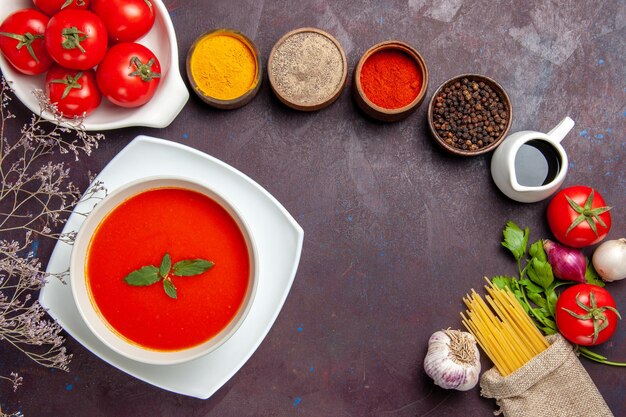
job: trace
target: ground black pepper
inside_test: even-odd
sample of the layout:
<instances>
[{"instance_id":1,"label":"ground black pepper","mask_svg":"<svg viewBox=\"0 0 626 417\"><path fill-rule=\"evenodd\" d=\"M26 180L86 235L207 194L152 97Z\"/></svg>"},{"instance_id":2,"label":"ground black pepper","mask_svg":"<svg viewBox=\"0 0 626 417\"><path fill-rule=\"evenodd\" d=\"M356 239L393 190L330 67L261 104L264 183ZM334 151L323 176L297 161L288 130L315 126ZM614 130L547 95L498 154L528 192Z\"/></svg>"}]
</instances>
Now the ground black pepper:
<instances>
[{"instance_id":1,"label":"ground black pepper","mask_svg":"<svg viewBox=\"0 0 626 417\"><path fill-rule=\"evenodd\" d=\"M318 105L330 99L342 85L345 79L343 71L344 59L337 45L327 36L312 30L294 33L275 46L272 59L268 66L272 74L273 87L288 100L304 106L313 106Z\"/></svg>"},{"instance_id":2,"label":"ground black pepper","mask_svg":"<svg viewBox=\"0 0 626 417\"><path fill-rule=\"evenodd\" d=\"M455 82L441 90L434 100L433 117L433 125L438 135L450 146L464 150L477 150L489 145L499 138L506 129L508 123L509 113L500 96L493 88L484 82L471 80L464 77L462 80Z\"/></svg>"}]
</instances>

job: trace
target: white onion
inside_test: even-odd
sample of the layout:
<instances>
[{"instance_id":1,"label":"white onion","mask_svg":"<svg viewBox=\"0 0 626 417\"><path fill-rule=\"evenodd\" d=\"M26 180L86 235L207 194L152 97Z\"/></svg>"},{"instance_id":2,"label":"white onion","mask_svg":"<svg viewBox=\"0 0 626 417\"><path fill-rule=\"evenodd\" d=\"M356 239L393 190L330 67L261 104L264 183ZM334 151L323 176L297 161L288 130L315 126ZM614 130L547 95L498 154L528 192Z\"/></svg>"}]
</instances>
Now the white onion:
<instances>
[{"instance_id":1,"label":"white onion","mask_svg":"<svg viewBox=\"0 0 626 417\"><path fill-rule=\"evenodd\" d=\"M622 238L620 239L607 241L601 244L595 251L592 258L592 262L594 267L603 280L609 282L626 278L626 238Z\"/></svg>"}]
</instances>

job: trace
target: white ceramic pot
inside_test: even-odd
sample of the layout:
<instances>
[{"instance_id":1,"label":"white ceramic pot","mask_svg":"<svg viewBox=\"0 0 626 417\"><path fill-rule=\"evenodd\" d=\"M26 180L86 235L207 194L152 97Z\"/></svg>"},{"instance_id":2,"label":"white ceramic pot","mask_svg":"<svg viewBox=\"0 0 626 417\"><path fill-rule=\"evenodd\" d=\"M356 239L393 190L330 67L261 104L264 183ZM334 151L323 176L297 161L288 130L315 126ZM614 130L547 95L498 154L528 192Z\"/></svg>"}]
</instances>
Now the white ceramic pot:
<instances>
[{"instance_id":1,"label":"white ceramic pot","mask_svg":"<svg viewBox=\"0 0 626 417\"><path fill-rule=\"evenodd\" d=\"M560 143L575 124L571 118L566 117L553 129L547 133L532 131L521 131L508 136L495 151L491 163L491 172L494 182L505 195L514 200L526 203L536 202L547 198L559 189L565 178L568 168L568 157ZM550 174L546 178L547 182L539 185L530 185L521 180L520 175L523 172L531 176L538 173L531 172L534 168L529 164L533 161L519 159L522 146L529 143L534 146L546 149L549 156L555 160Z\"/></svg>"}]
</instances>

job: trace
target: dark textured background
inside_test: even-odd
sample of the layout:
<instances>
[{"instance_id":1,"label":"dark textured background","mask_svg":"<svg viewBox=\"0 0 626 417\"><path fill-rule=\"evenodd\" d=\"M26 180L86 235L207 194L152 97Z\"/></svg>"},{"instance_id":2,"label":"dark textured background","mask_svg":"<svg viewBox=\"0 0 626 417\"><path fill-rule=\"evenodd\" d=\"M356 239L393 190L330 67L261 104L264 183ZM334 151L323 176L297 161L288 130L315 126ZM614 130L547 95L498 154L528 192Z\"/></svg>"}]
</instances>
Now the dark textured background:
<instances>
[{"instance_id":1,"label":"dark textured background","mask_svg":"<svg viewBox=\"0 0 626 417\"><path fill-rule=\"evenodd\" d=\"M531 229L531 239L549 236L544 212L548 201L524 205L509 200L496 189L489 175L490 154L466 160L452 157L436 148L426 130L425 105L402 123L382 124L369 120L355 107L349 86L334 105L317 113L300 113L284 107L271 93L266 76L259 95L247 107L229 112L213 111L193 96L171 125L164 129L131 128L107 132L107 139L92 157L71 164L75 181L86 188L86 171L98 171L137 134L147 134L191 145L231 164L261 184L280 201L306 230L300 267L286 304L264 342L242 369L210 399L204 401L162 391L112 368L70 338L66 344L74 357L69 374L37 367L6 344L0 344L0 375L16 369L24 378L24 385L14 394L6 383L0 385L1 402L5 411L22 410L26 416L305 416L312 417L491 416L496 402L479 397L479 388L463 393L438 389L421 370L429 335L440 328L459 327L463 295L472 287L481 287L483 275L515 273L515 263L499 244L502 228L509 218ZM395 38L410 43L423 54L431 74L430 93L447 78L466 72L487 74L503 84L511 97L514 115L512 129L547 131L568 114L577 124L563 143L572 163L564 185L594 185L614 207L611 239L626 235L625 139L626 104L625 2L620 0L598 2L564 1L516 1L420 0L375 2L337 1L243 1L165 0L178 35L181 69L186 52L196 35L218 26L241 30L257 43L265 62L275 41L288 30L311 25L334 34L346 50L351 72L361 54L376 42ZM582 361L616 416L626 416L626 371ZM626 323L621 323L614 338L598 350L616 360L626 361ZM626 282L609 286L620 307L626 313ZM25 122L29 112L15 100L12 110ZM41 245L39 255L47 260L52 245ZM22 124L12 124L13 133Z\"/></svg>"}]
</instances>

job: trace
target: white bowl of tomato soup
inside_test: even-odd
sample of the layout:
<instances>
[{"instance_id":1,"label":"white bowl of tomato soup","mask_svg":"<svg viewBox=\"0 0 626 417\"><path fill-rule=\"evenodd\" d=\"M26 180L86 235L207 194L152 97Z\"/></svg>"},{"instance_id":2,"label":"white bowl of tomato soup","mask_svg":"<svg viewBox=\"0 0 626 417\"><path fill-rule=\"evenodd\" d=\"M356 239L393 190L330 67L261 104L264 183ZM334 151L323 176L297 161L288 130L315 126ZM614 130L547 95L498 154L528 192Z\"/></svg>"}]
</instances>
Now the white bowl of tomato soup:
<instances>
[{"instance_id":1,"label":"white bowl of tomato soup","mask_svg":"<svg viewBox=\"0 0 626 417\"><path fill-rule=\"evenodd\" d=\"M86 218L77 235L70 260L70 279L73 296L82 317L92 332L107 346L126 357L144 363L168 365L191 360L215 350L238 330L251 308L258 282L258 262L256 248L248 227L234 206L206 185L186 178L170 177L151 177L132 182L112 192L100 202Z\"/></svg>"}]
</instances>

